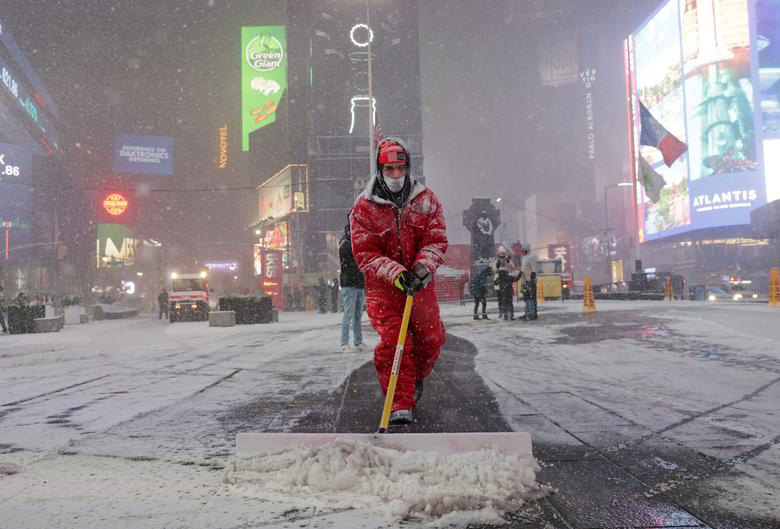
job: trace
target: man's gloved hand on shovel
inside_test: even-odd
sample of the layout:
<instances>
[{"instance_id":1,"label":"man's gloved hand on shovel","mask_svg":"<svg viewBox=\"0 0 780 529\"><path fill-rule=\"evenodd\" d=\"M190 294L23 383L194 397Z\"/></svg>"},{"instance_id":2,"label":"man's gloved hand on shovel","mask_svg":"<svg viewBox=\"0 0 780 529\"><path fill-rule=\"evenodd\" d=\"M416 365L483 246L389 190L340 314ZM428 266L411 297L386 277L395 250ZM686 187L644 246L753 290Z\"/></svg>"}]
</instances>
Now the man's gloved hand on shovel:
<instances>
[{"instance_id":1,"label":"man's gloved hand on shovel","mask_svg":"<svg viewBox=\"0 0 780 529\"><path fill-rule=\"evenodd\" d=\"M430 283L432 276L429 270L422 264L415 265L412 275L405 271L400 273L394 282L394 286L407 293L413 295L424 288Z\"/></svg>"}]
</instances>

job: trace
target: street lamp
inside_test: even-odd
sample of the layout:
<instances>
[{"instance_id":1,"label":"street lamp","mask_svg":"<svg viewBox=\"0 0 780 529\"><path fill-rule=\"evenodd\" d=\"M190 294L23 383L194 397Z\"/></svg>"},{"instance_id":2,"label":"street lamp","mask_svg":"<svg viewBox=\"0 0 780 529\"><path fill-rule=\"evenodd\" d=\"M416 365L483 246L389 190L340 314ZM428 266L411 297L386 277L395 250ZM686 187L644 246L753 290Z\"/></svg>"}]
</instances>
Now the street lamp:
<instances>
[{"instance_id":1,"label":"street lamp","mask_svg":"<svg viewBox=\"0 0 780 529\"><path fill-rule=\"evenodd\" d=\"M633 182L621 182L614 184L604 187L604 195L605 217L605 231L609 230L608 214L607 191L608 189L616 187L629 187L633 186Z\"/></svg>"},{"instance_id":2,"label":"street lamp","mask_svg":"<svg viewBox=\"0 0 780 529\"><path fill-rule=\"evenodd\" d=\"M633 186L633 182L619 182L605 187L604 190L605 224L604 238L606 263L607 267L607 279L611 284L612 274L612 262L611 257L612 249L609 247L610 243L607 239L610 230L609 226L607 193L608 189L618 187L629 187ZM615 248L618 239L615 239Z\"/></svg>"}]
</instances>

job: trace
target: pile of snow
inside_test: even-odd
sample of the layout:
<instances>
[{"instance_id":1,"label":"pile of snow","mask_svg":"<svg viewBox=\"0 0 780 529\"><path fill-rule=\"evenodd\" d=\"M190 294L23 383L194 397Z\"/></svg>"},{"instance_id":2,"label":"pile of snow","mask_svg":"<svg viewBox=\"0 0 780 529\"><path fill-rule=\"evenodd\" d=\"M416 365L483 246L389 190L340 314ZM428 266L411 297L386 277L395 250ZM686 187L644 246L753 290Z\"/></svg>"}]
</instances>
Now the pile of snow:
<instances>
[{"instance_id":1,"label":"pile of snow","mask_svg":"<svg viewBox=\"0 0 780 529\"><path fill-rule=\"evenodd\" d=\"M321 509L357 509L378 511L387 517L454 523L461 522L503 523L500 513L517 510L524 502L542 497L549 490L538 485L535 479L539 466L532 456L502 454L491 448L467 453L443 455L435 452L400 451L374 446L363 441L338 440L318 447L294 446L277 453L260 457L233 458L226 467L224 480L243 496L272 501L283 501L302 507L315 507Z\"/></svg>"}]
</instances>

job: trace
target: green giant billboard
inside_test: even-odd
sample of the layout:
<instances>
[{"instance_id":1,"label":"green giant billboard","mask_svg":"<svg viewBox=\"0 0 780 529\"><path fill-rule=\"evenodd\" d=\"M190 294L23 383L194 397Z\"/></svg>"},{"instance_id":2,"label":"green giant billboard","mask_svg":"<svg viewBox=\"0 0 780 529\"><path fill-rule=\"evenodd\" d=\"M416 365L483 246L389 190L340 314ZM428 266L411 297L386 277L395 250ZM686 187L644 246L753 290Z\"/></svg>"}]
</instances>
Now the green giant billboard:
<instances>
[{"instance_id":1,"label":"green giant billboard","mask_svg":"<svg viewBox=\"0 0 780 529\"><path fill-rule=\"evenodd\" d=\"M285 26L261 26L257 27L242 27L241 33L242 51L242 150L249 151L249 137L252 132L270 124L274 123L277 109L287 86L287 66Z\"/></svg>"}]
</instances>

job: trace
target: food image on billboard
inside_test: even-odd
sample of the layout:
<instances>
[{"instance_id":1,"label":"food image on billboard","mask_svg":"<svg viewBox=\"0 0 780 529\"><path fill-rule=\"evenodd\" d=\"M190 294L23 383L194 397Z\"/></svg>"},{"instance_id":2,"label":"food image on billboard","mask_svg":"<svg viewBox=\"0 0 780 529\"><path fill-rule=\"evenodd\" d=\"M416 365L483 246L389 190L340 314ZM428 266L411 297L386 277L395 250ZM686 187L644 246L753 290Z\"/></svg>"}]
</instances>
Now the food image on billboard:
<instances>
[{"instance_id":1,"label":"food image on billboard","mask_svg":"<svg viewBox=\"0 0 780 529\"><path fill-rule=\"evenodd\" d=\"M117 134L115 142L114 171L119 172L168 176L173 175L173 138L166 136L136 135L130 134Z\"/></svg>"},{"instance_id":2,"label":"food image on billboard","mask_svg":"<svg viewBox=\"0 0 780 529\"><path fill-rule=\"evenodd\" d=\"M697 229L750 223L750 211L766 203L766 184L761 154L757 110L756 53L757 47L751 34L751 13L749 0L727 0L696 2L681 0L666 0L627 41L628 71L634 129L634 175L640 176L648 172L643 163L662 177L665 183L656 197L649 195L643 185L638 188L637 198L640 214L640 240L644 242ZM666 130L687 144L687 151L669 166L664 163L661 152L655 148L639 144L640 127L639 110L640 102Z\"/></svg>"},{"instance_id":3,"label":"food image on billboard","mask_svg":"<svg viewBox=\"0 0 780 529\"><path fill-rule=\"evenodd\" d=\"M258 27L241 27L242 56L242 151L249 151L249 138L251 133L275 122L277 109L287 86L287 59L285 26L262 26Z\"/></svg>"}]
</instances>

